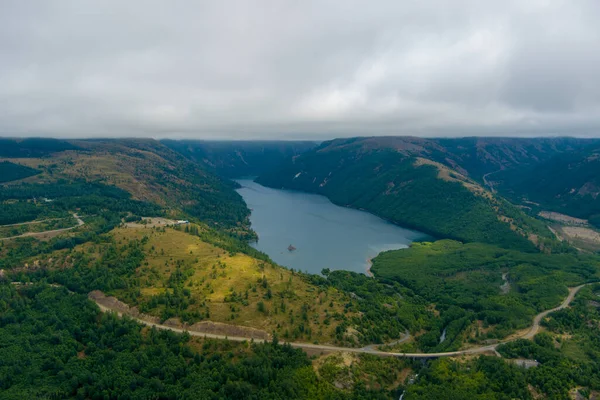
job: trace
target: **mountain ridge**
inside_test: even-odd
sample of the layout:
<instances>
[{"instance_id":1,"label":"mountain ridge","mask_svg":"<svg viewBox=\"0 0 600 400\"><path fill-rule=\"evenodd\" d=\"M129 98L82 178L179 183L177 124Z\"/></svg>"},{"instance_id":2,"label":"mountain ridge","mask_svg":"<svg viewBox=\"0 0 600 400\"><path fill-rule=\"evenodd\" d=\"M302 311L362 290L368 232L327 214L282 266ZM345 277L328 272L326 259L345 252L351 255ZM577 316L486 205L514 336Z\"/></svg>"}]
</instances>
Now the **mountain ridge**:
<instances>
[{"instance_id":1,"label":"mountain ridge","mask_svg":"<svg viewBox=\"0 0 600 400\"><path fill-rule=\"evenodd\" d=\"M440 144L438 139L428 139L411 137L333 139L323 143L314 149L287 161L278 169L258 177L257 182L272 187L281 187L323 194L337 204L365 209L401 225L418 229L435 236L470 242L478 241L531 250L535 247L544 250L561 247L555 241L552 233L541 223L482 185L481 181L474 179L466 168L462 168L458 163L460 159ZM518 145L524 142L515 140ZM535 156L528 155L529 160Z\"/></svg>"}]
</instances>

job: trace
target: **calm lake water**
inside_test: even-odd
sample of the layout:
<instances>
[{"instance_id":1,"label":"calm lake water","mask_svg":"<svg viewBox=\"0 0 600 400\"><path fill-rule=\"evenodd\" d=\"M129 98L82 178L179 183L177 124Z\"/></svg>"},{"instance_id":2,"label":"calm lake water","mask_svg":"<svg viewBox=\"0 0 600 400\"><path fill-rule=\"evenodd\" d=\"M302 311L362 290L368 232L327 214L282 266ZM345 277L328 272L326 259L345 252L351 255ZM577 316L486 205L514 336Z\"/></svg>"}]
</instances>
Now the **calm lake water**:
<instances>
[{"instance_id":1,"label":"calm lake water","mask_svg":"<svg viewBox=\"0 0 600 400\"><path fill-rule=\"evenodd\" d=\"M369 264L369 260L382 251L405 248L413 241L428 238L425 234L396 226L369 213L335 205L323 196L292 191L273 189L262 186L248 179L240 179L236 181L243 186L238 190L252 211L250 218L253 228L260 238L253 246L269 255L274 261L284 266L311 273L320 273L324 267L333 270L342 269L365 273ZM297 248L294 252L287 251L290 244Z\"/></svg>"}]
</instances>

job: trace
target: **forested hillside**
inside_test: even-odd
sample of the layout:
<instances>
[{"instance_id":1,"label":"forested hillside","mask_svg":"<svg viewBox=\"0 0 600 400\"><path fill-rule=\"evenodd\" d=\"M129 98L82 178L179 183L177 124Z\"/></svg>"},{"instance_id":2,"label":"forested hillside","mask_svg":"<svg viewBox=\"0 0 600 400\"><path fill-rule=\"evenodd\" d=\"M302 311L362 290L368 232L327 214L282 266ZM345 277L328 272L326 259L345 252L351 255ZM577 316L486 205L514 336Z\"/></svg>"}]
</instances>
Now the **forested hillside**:
<instances>
[{"instance_id":1,"label":"forested hillside","mask_svg":"<svg viewBox=\"0 0 600 400\"><path fill-rule=\"evenodd\" d=\"M512 361L507 362L495 357L480 357L475 359L459 360L442 359L435 361L422 371L418 381L407 388L405 399L450 399L454 400L473 399L596 399L600 389L600 342L597 332L600 315L594 301L598 294L598 287L586 289L572 308L555 313L542 323L547 331L537 335L533 341L521 340L499 347L499 353ZM533 363L526 368L523 359Z\"/></svg>"},{"instance_id":2,"label":"forested hillside","mask_svg":"<svg viewBox=\"0 0 600 400\"><path fill-rule=\"evenodd\" d=\"M584 139L567 137L547 138L517 138L487 137L443 138L425 138L405 136L392 137L361 137L346 139L336 139L322 143L328 147L342 149L349 151L360 151L382 149L390 149L405 156L420 157L441 163L472 179L482 183L485 174L503 170L533 166L546 161L557 155L580 151L594 145L600 145L600 139Z\"/></svg>"},{"instance_id":3,"label":"forested hillside","mask_svg":"<svg viewBox=\"0 0 600 400\"><path fill-rule=\"evenodd\" d=\"M436 306L440 313L440 317L428 333L419 338L421 348L448 349L472 339L482 340L505 338L515 329L521 329L529 325L534 315L558 304L568 293L567 288L600 279L600 260L596 257L583 254L553 254L525 253L477 243L464 244L449 240L442 240L432 243L413 243L409 249L384 252L374 259L372 270L377 277L386 282L397 282L413 291ZM442 332L446 330L446 340L440 344L438 340Z\"/></svg>"},{"instance_id":4,"label":"forested hillside","mask_svg":"<svg viewBox=\"0 0 600 400\"><path fill-rule=\"evenodd\" d=\"M583 149L594 143L598 144L600 141L595 139L582 139L566 137L550 138L505 138L483 137L434 139L443 149L442 154L432 156L436 161L443 162L465 172L472 178L482 182L485 174L494 174L498 171L516 168L521 170L548 160L559 154L565 154Z\"/></svg>"},{"instance_id":5,"label":"forested hillside","mask_svg":"<svg viewBox=\"0 0 600 400\"><path fill-rule=\"evenodd\" d=\"M545 398L567 399L571 389L585 396L600 390L597 341L599 285L588 285L578 295L574 306L541 319L545 331L528 340L516 340L496 348L503 358L472 355L464 358L418 361L336 351L325 355L313 348L315 359L278 341L349 347L398 352L442 352L475 347L485 350L498 341L521 336L536 314L559 305L573 286L599 280L599 258L554 241L545 225L484 186L484 175L499 168L534 167L581 146L580 140L560 139L536 140L478 139L359 138L334 140L309 151L310 144L284 143L188 145L186 157L157 141L143 139L51 141L47 149L36 141L8 141L10 150L0 161L9 178L0 187L0 273L0 398L271 398L390 399L467 398L480 399ZM227 176L261 172L260 183L324 194L338 204L370 210L388 219L450 240L413 244L409 249L386 252L373 259L374 278L346 271L323 271L322 277L284 269L250 246L249 211ZM113 314L101 314L91 300L147 323L205 333L210 326L227 336L258 337L275 343L259 344L209 340L152 329ZM527 370L513 364L524 358L537 366ZM587 195L580 204L594 204ZM585 163L596 161L591 152Z\"/></svg>"},{"instance_id":6,"label":"forested hillside","mask_svg":"<svg viewBox=\"0 0 600 400\"><path fill-rule=\"evenodd\" d=\"M28 157L44 157L59 152L70 150L76 150L78 147L67 141L47 138L38 138L16 139L0 138L0 157L19 158Z\"/></svg>"},{"instance_id":7,"label":"forested hillside","mask_svg":"<svg viewBox=\"0 0 600 400\"><path fill-rule=\"evenodd\" d=\"M321 398L344 399L386 399L390 395L386 390L378 389L370 390L359 384L351 393L338 388L318 377L305 353L277 343L257 344L235 344L223 341L193 340L188 336L145 328L130 320L120 318L113 314L100 314L96 306L83 295L70 294L63 288L54 288L44 285L18 288L6 283L0 283L0 379L0 399L63 398L87 398L91 399L136 398L282 399Z\"/></svg>"},{"instance_id":8,"label":"forested hillside","mask_svg":"<svg viewBox=\"0 0 600 400\"><path fill-rule=\"evenodd\" d=\"M201 224L209 239L221 243L232 242L231 249L250 249L246 243L237 239L252 237L247 221L249 212L240 196L235 192L233 183L221 179L155 141L149 140L89 140L67 145L70 150L49 153L46 157L10 158L14 162L27 168L35 166L41 173L21 180L0 185L0 223L3 237L30 235L0 242L0 269L11 269L38 262L54 251L71 248L92 241L125 222L139 220L143 217L162 217L192 219ZM25 154L32 154L34 149L27 149L23 141L17 143ZM77 212L82 223L79 227L72 217Z\"/></svg>"},{"instance_id":9,"label":"forested hillside","mask_svg":"<svg viewBox=\"0 0 600 400\"><path fill-rule=\"evenodd\" d=\"M432 142L417 139L404 142L402 148L392 147L399 143L393 141L385 144L367 139L350 139L327 142L316 149L288 161L279 168L259 177L256 181L267 186L288 188L324 194L337 204L367 210L399 224L421 230L436 236L456 239L461 241L493 243L505 247L532 251L536 246L549 248L558 246L552 240L552 235L545 226L502 199L480 186L477 182L442 164L416 155L431 151Z\"/></svg>"},{"instance_id":10,"label":"forested hillside","mask_svg":"<svg viewBox=\"0 0 600 400\"><path fill-rule=\"evenodd\" d=\"M20 158L17 162L39 166L41 173L22 182L0 187L0 200L5 204L0 213L0 225L14 225L1 228L11 235L40 231L55 221L66 227L76 211L84 224L37 241L33 236L0 242L0 268L14 280L51 280L82 294L101 289L154 318L192 324L207 320L259 329L267 335L277 334L284 339L314 341L353 345L397 339L408 329L419 329L403 310L394 315L380 305L376 312L360 318L356 299L351 299L346 291L322 289L304 275L291 272L273 264L267 256L251 248L245 240L252 235L246 223L247 209L231 183L215 176L157 142L149 140L90 140L76 142L79 150L57 153L47 158ZM424 306L407 295L404 302L427 319L431 317ZM196 222L178 230L165 226L176 222L166 218L192 219ZM374 330L373 319L381 320L384 314L387 318L385 330Z\"/></svg>"},{"instance_id":11,"label":"forested hillside","mask_svg":"<svg viewBox=\"0 0 600 400\"><path fill-rule=\"evenodd\" d=\"M518 201L523 200L539 203L541 207L579 218L596 220L600 210L600 147L593 145L582 150L557 155L530 168L505 170L493 178L499 181L499 190Z\"/></svg>"},{"instance_id":12,"label":"forested hillside","mask_svg":"<svg viewBox=\"0 0 600 400\"><path fill-rule=\"evenodd\" d=\"M295 157L316 146L316 142L304 141L212 141L190 140L161 140L163 144L187 158L200 164L220 175L230 178L235 178L260 175L276 168L286 159Z\"/></svg>"},{"instance_id":13,"label":"forested hillside","mask_svg":"<svg viewBox=\"0 0 600 400\"><path fill-rule=\"evenodd\" d=\"M240 226L247 226L247 217L249 213L242 199L235 191L235 183L222 179L156 141L144 139L124 139L122 140L79 140L60 145L68 151L53 152L41 158L35 156L37 147L30 149L24 146L26 142L16 142L20 151L31 155L14 161L25 167L35 167L43 172L24 182L34 185L46 185L46 189L32 187L29 198L42 196L51 198L62 189L50 188L58 181L58 187L63 187L73 181L80 181L119 187L129 193L133 200L152 202L165 208L167 213L187 213L206 222L223 226L231 229ZM54 144L50 149L58 148Z\"/></svg>"},{"instance_id":14,"label":"forested hillside","mask_svg":"<svg viewBox=\"0 0 600 400\"><path fill-rule=\"evenodd\" d=\"M0 183L8 182L25 178L35 175L41 172L33 168L17 164L8 161L0 162Z\"/></svg>"}]
</instances>

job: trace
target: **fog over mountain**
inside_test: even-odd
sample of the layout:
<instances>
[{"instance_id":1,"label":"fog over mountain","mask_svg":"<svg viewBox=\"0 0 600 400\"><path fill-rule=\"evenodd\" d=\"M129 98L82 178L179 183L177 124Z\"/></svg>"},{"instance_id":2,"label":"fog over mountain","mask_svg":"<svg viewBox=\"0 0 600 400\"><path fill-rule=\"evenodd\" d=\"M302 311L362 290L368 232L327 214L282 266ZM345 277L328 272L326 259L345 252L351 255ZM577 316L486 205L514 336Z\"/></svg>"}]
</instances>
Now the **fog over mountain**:
<instances>
[{"instance_id":1,"label":"fog over mountain","mask_svg":"<svg viewBox=\"0 0 600 400\"><path fill-rule=\"evenodd\" d=\"M429 0L417 2L379 1L141 1L30 1L8 0L0 3L0 136L50 136L67 137L132 136L247 139L328 138L334 136L381 135L454 136L477 135L529 136L549 135L600 136L600 30L597 22L600 15L600 2L593 0L570 1L546 0L525 1Z\"/></svg>"}]
</instances>

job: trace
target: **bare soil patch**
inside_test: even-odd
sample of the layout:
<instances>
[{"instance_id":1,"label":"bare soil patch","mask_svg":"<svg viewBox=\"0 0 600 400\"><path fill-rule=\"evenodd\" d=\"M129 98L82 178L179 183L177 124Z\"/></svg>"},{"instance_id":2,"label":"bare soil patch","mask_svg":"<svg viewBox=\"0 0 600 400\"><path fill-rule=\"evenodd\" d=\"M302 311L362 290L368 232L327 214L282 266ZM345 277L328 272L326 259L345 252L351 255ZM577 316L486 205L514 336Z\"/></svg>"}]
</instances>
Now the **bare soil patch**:
<instances>
[{"instance_id":1,"label":"bare soil patch","mask_svg":"<svg viewBox=\"0 0 600 400\"><path fill-rule=\"evenodd\" d=\"M178 224L176 220L169 219L158 217L142 217L142 221L126 223L125 226L128 228L143 228L164 227Z\"/></svg>"},{"instance_id":2,"label":"bare soil patch","mask_svg":"<svg viewBox=\"0 0 600 400\"><path fill-rule=\"evenodd\" d=\"M541 211L538 215L543 218L562 223L571 225L575 225L584 226L588 225L588 221L584 219L577 218L567 215L555 212Z\"/></svg>"},{"instance_id":3,"label":"bare soil patch","mask_svg":"<svg viewBox=\"0 0 600 400\"><path fill-rule=\"evenodd\" d=\"M578 226L563 226L555 228L560 232L560 236L564 237L571 245L581 250L593 252L600 250L600 233L597 231L589 228Z\"/></svg>"},{"instance_id":4,"label":"bare soil patch","mask_svg":"<svg viewBox=\"0 0 600 400\"><path fill-rule=\"evenodd\" d=\"M575 239L575 238L594 242L600 244L600 233L594 230L588 228L580 227L573 227L569 226L562 228L563 233L567 235L567 237Z\"/></svg>"}]
</instances>

